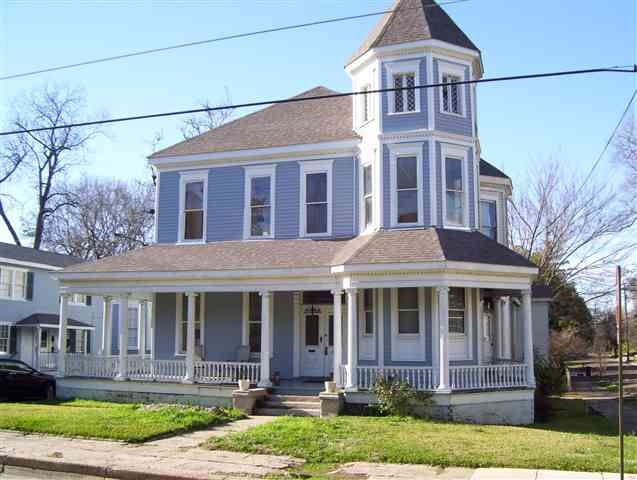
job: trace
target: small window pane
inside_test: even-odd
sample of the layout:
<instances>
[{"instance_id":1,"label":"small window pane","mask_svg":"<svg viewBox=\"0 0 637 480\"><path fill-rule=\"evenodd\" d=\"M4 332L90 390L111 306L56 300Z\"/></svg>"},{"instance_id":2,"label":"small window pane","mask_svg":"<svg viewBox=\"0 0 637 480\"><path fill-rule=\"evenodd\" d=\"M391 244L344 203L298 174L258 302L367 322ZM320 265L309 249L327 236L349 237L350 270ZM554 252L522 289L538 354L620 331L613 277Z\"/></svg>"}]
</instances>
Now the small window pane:
<instances>
[{"instance_id":1,"label":"small window pane","mask_svg":"<svg viewBox=\"0 0 637 480\"><path fill-rule=\"evenodd\" d=\"M308 346L317 346L319 343L319 317L316 315L306 315L305 320L305 344Z\"/></svg>"},{"instance_id":2,"label":"small window pane","mask_svg":"<svg viewBox=\"0 0 637 480\"><path fill-rule=\"evenodd\" d=\"M418 220L418 196L416 190L406 190L397 192L397 205L398 223L416 223Z\"/></svg>"},{"instance_id":3,"label":"small window pane","mask_svg":"<svg viewBox=\"0 0 637 480\"><path fill-rule=\"evenodd\" d=\"M271 211L270 207L253 207L251 210L251 236L266 236L270 235L270 228L271 222L270 211Z\"/></svg>"},{"instance_id":4,"label":"small window pane","mask_svg":"<svg viewBox=\"0 0 637 480\"><path fill-rule=\"evenodd\" d=\"M454 224L459 225L463 224L463 210L462 193L458 192L450 191L446 191L446 215L447 221Z\"/></svg>"},{"instance_id":5,"label":"small window pane","mask_svg":"<svg viewBox=\"0 0 637 480\"><path fill-rule=\"evenodd\" d=\"M480 231L486 236L495 240L497 239L497 206L495 201L480 201L480 220L481 224Z\"/></svg>"},{"instance_id":6,"label":"small window pane","mask_svg":"<svg viewBox=\"0 0 637 480\"><path fill-rule=\"evenodd\" d=\"M372 193L372 169L371 165L370 165L363 167L363 195L367 195Z\"/></svg>"},{"instance_id":7,"label":"small window pane","mask_svg":"<svg viewBox=\"0 0 637 480\"><path fill-rule=\"evenodd\" d=\"M197 209L203 209L204 183L202 182L192 182L186 184L186 195L185 208L186 210Z\"/></svg>"},{"instance_id":8,"label":"small window pane","mask_svg":"<svg viewBox=\"0 0 637 480\"><path fill-rule=\"evenodd\" d=\"M364 201L365 205L364 217L365 225L366 227L372 224L373 220L372 202L372 198L370 197L366 197Z\"/></svg>"},{"instance_id":9,"label":"small window pane","mask_svg":"<svg viewBox=\"0 0 637 480\"><path fill-rule=\"evenodd\" d=\"M364 297L363 301L364 305L364 310L372 310L373 306L373 290L369 289L365 289L364 292Z\"/></svg>"},{"instance_id":10,"label":"small window pane","mask_svg":"<svg viewBox=\"0 0 637 480\"><path fill-rule=\"evenodd\" d=\"M307 205L307 233L323 233L327 232L327 206L326 202L321 204L313 204Z\"/></svg>"},{"instance_id":11,"label":"small window pane","mask_svg":"<svg viewBox=\"0 0 637 480\"><path fill-rule=\"evenodd\" d=\"M403 112L403 90L395 90L394 93L394 112ZM394 75L394 88L402 88L403 84L402 83L403 75Z\"/></svg>"},{"instance_id":12,"label":"small window pane","mask_svg":"<svg viewBox=\"0 0 637 480\"><path fill-rule=\"evenodd\" d=\"M460 288L452 287L449 291L449 309L456 309L465 310L465 292L464 288Z\"/></svg>"},{"instance_id":13,"label":"small window pane","mask_svg":"<svg viewBox=\"0 0 637 480\"><path fill-rule=\"evenodd\" d=\"M396 162L396 173L397 189L417 188L418 183L417 174L417 157L399 157Z\"/></svg>"},{"instance_id":14,"label":"small window pane","mask_svg":"<svg viewBox=\"0 0 637 480\"><path fill-rule=\"evenodd\" d=\"M306 177L306 200L308 203L321 202L327 202L327 172L320 173L308 174Z\"/></svg>"},{"instance_id":15,"label":"small window pane","mask_svg":"<svg viewBox=\"0 0 637 480\"><path fill-rule=\"evenodd\" d=\"M373 312L369 311L365 311L365 328L364 333L367 335L373 335L374 331L374 323Z\"/></svg>"},{"instance_id":16,"label":"small window pane","mask_svg":"<svg viewBox=\"0 0 637 480\"><path fill-rule=\"evenodd\" d=\"M407 111L416 111L415 94L415 89L413 88L415 84L415 77L412 73L405 76L406 80L406 86L410 88L409 90L406 90L407 104Z\"/></svg>"},{"instance_id":17,"label":"small window pane","mask_svg":"<svg viewBox=\"0 0 637 480\"><path fill-rule=\"evenodd\" d=\"M193 211L191 212L186 212L185 217L185 233L184 237L186 240L203 239L203 211Z\"/></svg>"},{"instance_id":18,"label":"small window pane","mask_svg":"<svg viewBox=\"0 0 637 480\"><path fill-rule=\"evenodd\" d=\"M251 205L254 206L270 205L270 177L260 177L258 178L252 178L251 199Z\"/></svg>"},{"instance_id":19,"label":"small window pane","mask_svg":"<svg viewBox=\"0 0 637 480\"><path fill-rule=\"evenodd\" d=\"M462 191L463 187L462 176L462 160L454 158L445 158L446 182L446 189L451 190Z\"/></svg>"},{"instance_id":20,"label":"small window pane","mask_svg":"<svg viewBox=\"0 0 637 480\"><path fill-rule=\"evenodd\" d=\"M399 311L398 326L398 334L419 334L419 324L418 311L413 311Z\"/></svg>"},{"instance_id":21,"label":"small window pane","mask_svg":"<svg viewBox=\"0 0 637 480\"><path fill-rule=\"evenodd\" d=\"M0 297L11 297L11 279L12 271L6 268L0 268Z\"/></svg>"},{"instance_id":22,"label":"small window pane","mask_svg":"<svg viewBox=\"0 0 637 480\"><path fill-rule=\"evenodd\" d=\"M418 309L418 288L398 288L398 309Z\"/></svg>"}]
</instances>

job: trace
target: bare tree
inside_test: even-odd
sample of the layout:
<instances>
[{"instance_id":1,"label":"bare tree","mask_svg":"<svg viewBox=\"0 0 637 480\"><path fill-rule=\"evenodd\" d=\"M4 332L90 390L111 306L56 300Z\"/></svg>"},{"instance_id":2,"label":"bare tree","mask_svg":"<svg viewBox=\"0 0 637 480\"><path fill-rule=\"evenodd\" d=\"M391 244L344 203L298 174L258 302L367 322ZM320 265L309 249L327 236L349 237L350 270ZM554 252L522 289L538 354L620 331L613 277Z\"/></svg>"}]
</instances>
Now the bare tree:
<instances>
[{"instance_id":1,"label":"bare tree","mask_svg":"<svg viewBox=\"0 0 637 480\"><path fill-rule=\"evenodd\" d=\"M227 122L231 118L234 113L234 108L225 108L220 110L209 110L200 114L191 116L185 119L180 130L185 141L186 140L199 135L211 129L216 128ZM224 100L217 105L208 100L203 100L199 102L202 108L212 108L216 106L225 106L231 105L231 101L226 88L226 96Z\"/></svg>"},{"instance_id":2,"label":"bare tree","mask_svg":"<svg viewBox=\"0 0 637 480\"><path fill-rule=\"evenodd\" d=\"M26 218L24 233L33 239L33 247L39 250L48 221L55 213L69 204L68 192L64 188L64 180L70 169L83 161L83 154L90 140L97 134L97 129L90 127L68 127L28 133L28 129L40 127L56 127L80 121L85 108L85 97L82 90L55 86L45 86L22 96L14 102L12 126L25 132L15 136L5 147L5 155L15 160L19 159L27 181L33 185L36 191L35 211Z\"/></svg>"},{"instance_id":3,"label":"bare tree","mask_svg":"<svg viewBox=\"0 0 637 480\"><path fill-rule=\"evenodd\" d=\"M634 116L630 116L622 126L617 135L614 142L615 152L615 163L625 170L625 199L627 206L633 210L637 210L637 127Z\"/></svg>"},{"instance_id":4,"label":"bare tree","mask_svg":"<svg viewBox=\"0 0 637 480\"><path fill-rule=\"evenodd\" d=\"M11 178L13 178L21 165L26 155L19 149L7 148L6 152L2 152L2 156L0 158L0 187ZM15 244L17 245L21 245L21 241L5 209L5 205L4 200L10 198L8 194L0 192L0 217L4 223L12 237ZM8 143L9 145L13 142L9 139Z\"/></svg>"},{"instance_id":5,"label":"bare tree","mask_svg":"<svg viewBox=\"0 0 637 480\"><path fill-rule=\"evenodd\" d=\"M131 183L110 179L84 178L78 182L65 186L71 201L56 212L44 234L43 243L50 249L90 260L116 255L146 245L152 238L153 224L154 186L149 182L136 181Z\"/></svg>"},{"instance_id":6,"label":"bare tree","mask_svg":"<svg viewBox=\"0 0 637 480\"><path fill-rule=\"evenodd\" d=\"M541 279L551 284L559 277L559 286L577 283L580 287L586 285L593 289L600 289L599 285L604 283L608 266L626 258L637 243L624 234L636 223L635 210L626 207L620 196L609 182L598 181L592 178L587 181L557 162L550 162L541 165L531 172L528 179L512 199L509 211L510 243L524 255L538 264Z\"/></svg>"}]
</instances>

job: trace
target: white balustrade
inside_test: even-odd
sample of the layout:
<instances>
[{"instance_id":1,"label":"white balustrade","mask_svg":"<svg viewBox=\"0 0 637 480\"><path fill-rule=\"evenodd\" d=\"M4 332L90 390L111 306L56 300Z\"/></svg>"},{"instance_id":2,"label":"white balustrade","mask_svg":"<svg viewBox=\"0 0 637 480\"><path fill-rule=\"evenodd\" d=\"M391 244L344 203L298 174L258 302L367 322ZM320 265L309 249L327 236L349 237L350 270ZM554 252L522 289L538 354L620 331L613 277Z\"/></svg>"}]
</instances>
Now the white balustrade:
<instances>
[{"instance_id":1,"label":"white balustrade","mask_svg":"<svg viewBox=\"0 0 637 480\"><path fill-rule=\"evenodd\" d=\"M65 354L65 371L67 376L93 377L98 378L111 378L117 375L119 371L119 358L116 356L97 356L82 354Z\"/></svg>"},{"instance_id":2,"label":"white balustrade","mask_svg":"<svg viewBox=\"0 0 637 480\"><path fill-rule=\"evenodd\" d=\"M40 352L38 355L38 369L42 371L49 371L53 370L53 371L57 370L58 352Z\"/></svg>"},{"instance_id":3,"label":"white balustrade","mask_svg":"<svg viewBox=\"0 0 637 480\"><path fill-rule=\"evenodd\" d=\"M195 381L203 383L235 383L239 380L250 380L251 383L257 383L260 378L260 363L236 362L223 362L201 361L195 361Z\"/></svg>"},{"instance_id":4,"label":"white balustrade","mask_svg":"<svg viewBox=\"0 0 637 480\"><path fill-rule=\"evenodd\" d=\"M392 378L407 381L415 390L433 390L436 386L434 370L432 367L404 367L400 366L384 367L382 368L378 367L358 366L358 388L367 390L371 390L376 382L380 378Z\"/></svg>"},{"instance_id":5,"label":"white balustrade","mask_svg":"<svg viewBox=\"0 0 637 480\"><path fill-rule=\"evenodd\" d=\"M522 387L527 386L527 369L525 364L502 364L498 365L464 366L453 366L450 370L450 375L451 389L456 390L491 389Z\"/></svg>"}]
</instances>

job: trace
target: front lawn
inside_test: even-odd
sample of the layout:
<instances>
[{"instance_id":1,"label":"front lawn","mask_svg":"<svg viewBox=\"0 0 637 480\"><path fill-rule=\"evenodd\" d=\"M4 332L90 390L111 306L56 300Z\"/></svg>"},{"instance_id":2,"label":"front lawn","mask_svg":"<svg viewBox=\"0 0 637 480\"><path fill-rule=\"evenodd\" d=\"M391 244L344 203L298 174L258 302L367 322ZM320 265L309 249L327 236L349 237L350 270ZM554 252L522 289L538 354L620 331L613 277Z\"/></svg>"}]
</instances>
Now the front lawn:
<instances>
[{"instance_id":1,"label":"front lawn","mask_svg":"<svg viewBox=\"0 0 637 480\"><path fill-rule=\"evenodd\" d=\"M141 405L90 401L84 400L71 401L26 403L0 403L0 429L5 429L70 436L112 439L130 442L141 442L157 437L229 422L243 417L237 410L225 409L211 409L171 405L145 406Z\"/></svg>"},{"instance_id":2,"label":"front lawn","mask_svg":"<svg viewBox=\"0 0 637 480\"><path fill-rule=\"evenodd\" d=\"M359 461L426 464L445 466L535 468L588 471L618 471L618 444L613 425L604 418L589 413L581 400L556 400L554 414L548 422L527 427L491 426L432 421L407 418L343 416L331 419L283 417L275 422L256 427L246 432L208 440L208 447L213 448L255 453L285 454L306 459L315 469L322 465ZM637 437L626 437L626 470L637 474Z\"/></svg>"}]
</instances>

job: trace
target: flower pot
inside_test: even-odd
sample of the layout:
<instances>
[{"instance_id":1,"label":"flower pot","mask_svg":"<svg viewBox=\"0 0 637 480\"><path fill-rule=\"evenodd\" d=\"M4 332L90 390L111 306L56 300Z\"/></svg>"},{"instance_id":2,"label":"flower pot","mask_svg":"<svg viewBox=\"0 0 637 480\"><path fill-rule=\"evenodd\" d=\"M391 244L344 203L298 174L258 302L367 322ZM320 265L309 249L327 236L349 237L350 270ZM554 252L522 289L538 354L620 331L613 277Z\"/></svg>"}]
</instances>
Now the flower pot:
<instances>
[{"instance_id":1,"label":"flower pot","mask_svg":"<svg viewBox=\"0 0 637 480\"><path fill-rule=\"evenodd\" d=\"M250 380L243 379L238 381L239 390L242 391L248 391L250 388Z\"/></svg>"},{"instance_id":2,"label":"flower pot","mask_svg":"<svg viewBox=\"0 0 637 480\"><path fill-rule=\"evenodd\" d=\"M325 384L325 391L328 393L335 393L336 391L336 383L333 381L326 381Z\"/></svg>"}]
</instances>

